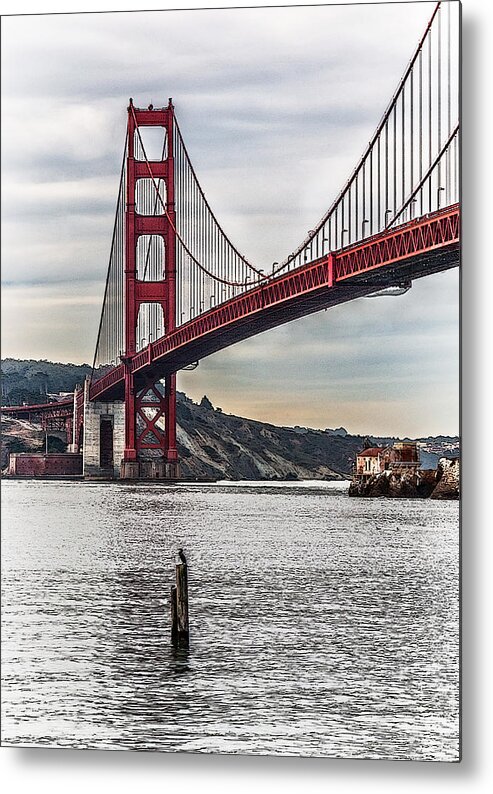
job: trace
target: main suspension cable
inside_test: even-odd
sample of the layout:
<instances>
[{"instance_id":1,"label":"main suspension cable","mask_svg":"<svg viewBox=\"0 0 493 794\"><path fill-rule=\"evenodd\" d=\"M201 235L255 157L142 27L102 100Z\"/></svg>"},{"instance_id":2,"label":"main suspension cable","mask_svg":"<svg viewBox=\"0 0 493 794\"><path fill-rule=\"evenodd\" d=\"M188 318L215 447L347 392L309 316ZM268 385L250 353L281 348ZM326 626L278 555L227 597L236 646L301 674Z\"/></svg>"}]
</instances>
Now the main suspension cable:
<instances>
[{"instance_id":1,"label":"main suspension cable","mask_svg":"<svg viewBox=\"0 0 493 794\"><path fill-rule=\"evenodd\" d=\"M214 280L227 286L238 287L244 287L253 286L252 282L247 280L243 281L235 281L223 278L214 273L207 268L194 256L178 231L170 216L166 205L161 196L148 159L137 122L133 105L131 105L131 111L133 115L136 129L138 137L149 175L156 192L156 197L161 205L164 213L176 237L189 257L199 269ZM239 255L242 260L260 276L258 281L267 281L270 277L262 274ZM223 234L221 227L217 224ZM236 249L231 246L236 253Z\"/></svg>"}]
</instances>

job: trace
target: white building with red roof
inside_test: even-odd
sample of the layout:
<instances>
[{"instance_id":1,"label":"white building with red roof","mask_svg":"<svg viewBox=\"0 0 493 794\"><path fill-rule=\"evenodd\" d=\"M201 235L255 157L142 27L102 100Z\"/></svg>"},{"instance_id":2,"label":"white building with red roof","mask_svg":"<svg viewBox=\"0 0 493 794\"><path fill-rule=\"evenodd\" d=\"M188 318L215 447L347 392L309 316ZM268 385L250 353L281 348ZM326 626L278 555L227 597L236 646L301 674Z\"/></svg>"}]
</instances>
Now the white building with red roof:
<instances>
[{"instance_id":1,"label":"white building with red roof","mask_svg":"<svg viewBox=\"0 0 493 794\"><path fill-rule=\"evenodd\" d=\"M414 468L415 470L420 466L419 450L416 442L404 441L385 447L369 447L357 454L355 476L365 478L376 475L388 470L393 471L404 468Z\"/></svg>"}]
</instances>

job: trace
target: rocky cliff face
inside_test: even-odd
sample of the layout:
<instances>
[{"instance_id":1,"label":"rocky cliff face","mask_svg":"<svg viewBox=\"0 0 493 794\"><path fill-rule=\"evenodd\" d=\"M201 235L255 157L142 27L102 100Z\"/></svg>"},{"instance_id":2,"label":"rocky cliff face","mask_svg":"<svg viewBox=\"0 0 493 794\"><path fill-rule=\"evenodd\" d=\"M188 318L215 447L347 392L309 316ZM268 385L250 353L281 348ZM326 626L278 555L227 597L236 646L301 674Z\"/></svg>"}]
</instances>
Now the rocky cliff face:
<instances>
[{"instance_id":1,"label":"rocky cliff face","mask_svg":"<svg viewBox=\"0 0 493 794\"><path fill-rule=\"evenodd\" d=\"M45 446L45 434L41 427L23 420L18 420L2 417L1 422L1 466L2 470L7 467L10 453L29 452L40 452L44 450Z\"/></svg>"},{"instance_id":2,"label":"rocky cliff face","mask_svg":"<svg viewBox=\"0 0 493 794\"><path fill-rule=\"evenodd\" d=\"M415 473L407 470L392 472L390 470L359 480L353 480L350 485L349 492L349 496L382 497L414 498L420 495L424 495L429 496L429 493L418 493L418 479Z\"/></svg>"},{"instance_id":3,"label":"rocky cliff face","mask_svg":"<svg viewBox=\"0 0 493 794\"><path fill-rule=\"evenodd\" d=\"M458 458L450 459L444 458L440 458L438 466L437 479L437 484L432 493L430 498L437 499L459 499L460 491L460 462Z\"/></svg>"},{"instance_id":4,"label":"rocky cliff face","mask_svg":"<svg viewBox=\"0 0 493 794\"><path fill-rule=\"evenodd\" d=\"M361 443L360 437L345 438L330 436L322 431L309 430L301 434L290 428L284 428L222 413L219 409L215 409L204 399L199 406L180 394L177 406L177 438L182 477L208 477L222 479L345 479L350 468L356 449Z\"/></svg>"}]
</instances>

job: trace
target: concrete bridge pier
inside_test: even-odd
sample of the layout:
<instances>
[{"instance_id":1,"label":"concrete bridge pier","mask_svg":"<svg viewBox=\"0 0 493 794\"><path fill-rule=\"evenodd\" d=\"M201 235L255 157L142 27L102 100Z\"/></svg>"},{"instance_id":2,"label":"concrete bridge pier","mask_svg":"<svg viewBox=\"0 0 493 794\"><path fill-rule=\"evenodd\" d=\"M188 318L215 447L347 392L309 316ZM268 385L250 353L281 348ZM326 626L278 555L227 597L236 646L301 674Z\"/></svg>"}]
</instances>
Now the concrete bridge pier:
<instances>
[{"instance_id":1,"label":"concrete bridge pier","mask_svg":"<svg viewBox=\"0 0 493 794\"><path fill-rule=\"evenodd\" d=\"M126 461L122 460L120 477L123 479L164 480L175 480L179 478L179 466L177 461L170 462L161 457L146 460Z\"/></svg>"},{"instance_id":2,"label":"concrete bridge pier","mask_svg":"<svg viewBox=\"0 0 493 794\"><path fill-rule=\"evenodd\" d=\"M125 407L123 401L104 402L93 402L89 400L89 380L85 380L84 389L83 440L83 476L87 479L93 479L120 478L120 464L123 457L124 445L125 417Z\"/></svg>"}]
</instances>

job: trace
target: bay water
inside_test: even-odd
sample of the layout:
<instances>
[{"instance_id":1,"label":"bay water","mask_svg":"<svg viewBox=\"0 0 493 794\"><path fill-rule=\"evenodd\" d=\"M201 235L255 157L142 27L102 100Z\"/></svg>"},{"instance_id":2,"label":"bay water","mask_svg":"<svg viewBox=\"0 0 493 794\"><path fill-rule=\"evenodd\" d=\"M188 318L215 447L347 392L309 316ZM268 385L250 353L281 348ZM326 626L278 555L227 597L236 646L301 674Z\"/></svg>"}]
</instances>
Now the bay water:
<instances>
[{"instance_id":1,"label":"bay water","mask_svg":"<svg viewBox=\"0 0 493 794\"><path fill-rule=\"evenodd\" d=\"M459 504L424 500L348 498L347 483L298 483L136 484L53 481L7 481L2 486L2 742L7 745L289 755L379 759L458 760L459 746ZM189 563L190 648L175 649L170 641L169 592L174 579L175 553L182 546Z\"/></svg>"}]
</instances>

